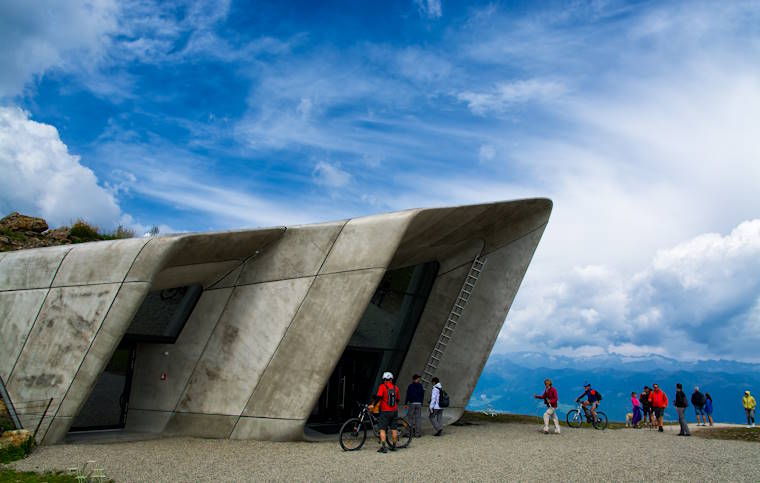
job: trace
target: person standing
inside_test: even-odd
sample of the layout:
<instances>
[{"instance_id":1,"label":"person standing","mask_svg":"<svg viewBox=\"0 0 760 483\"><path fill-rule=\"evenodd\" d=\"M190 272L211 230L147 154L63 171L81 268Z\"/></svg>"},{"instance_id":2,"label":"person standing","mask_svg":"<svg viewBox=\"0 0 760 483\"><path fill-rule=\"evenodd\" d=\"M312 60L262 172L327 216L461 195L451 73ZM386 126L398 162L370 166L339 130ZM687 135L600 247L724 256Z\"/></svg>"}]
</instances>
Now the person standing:
<instances>
[{"instance_id":1,"label":"person standing","mask_svg":"<svg viewBox=\"0 0 760 483\"><path fill-rule=\"evenodd\" d=\"M550 418L553 418L555 429L555 434L560 434L560 427L558 417L556 413L558 402L558 394L556 389L552 385L551 379L544 379L545 389L543 395L533 395L537 399L542 399L547 408L543 416L544 422L544 434L549 434L549 422Z\"/></svg>"},{"instance_id":2,"label":"person standing","mask_svg":"<svg viewBox=\"0 0 760 483\"><path fill-rule=\"evenodd\" d=\"M704 411L704 407L706 402L705 396L699 391L699 387L695 386L693 394L691 396L691 402L694 408L697 419L697 426L700 426L700 415L701 417L701 426L707 426L706 416Z\"/></svg>"},{"instance_id":3,"label":"person standing","mask_svg":"<svg viewBox=\"0 0 760 483\"><path fill-rule=\"evenodd\" d=\"M443 410L440 405L440 398L443 387L439 380L437 377L433 377L431 381L433 385L429 407L429 418L435 431L434 436L440 436L442 433L442 416Z\"/></svg>"},{"instance_id":4,"label":"person standing","mask_svg":"<svg viewBox=\"0 0 760 483\"><path fill-rule=\"evenodd\" d=\"M649 398L651 391L648 386L644 386L644 388L640 396L639 400L641 404L643 415L643 419L645 424L647 424L647 417L650 429L655 427L651 402L650 403Z\"/></svg>"},{"instance_id":5,"label":"person standing","mask_svg":"<svg viewBox=\"0 0 760 483\"><path fill-rule=\"evenodd\" d=\"M688 423L686 419L685 411L688 406L688 402L684 390L683 392L682 384L676 383L675 405L678 415L680 430L678 436L690 436L690 432L688 427Z\"/></svg>"},{"instance_id":6,"label":"person standing","mask_svg":"<svg viewBox=\"0 0 760 483\"><path fill-rule=\"evenodd\" d=\"M745 412L747 419L747 428L755 427L755 422L754 415L756 404L755 398L751 395L749 390L746 390L743 399L742 397L742 402Z\"/></svg>"},{"instance_id":7,"label":"person standing","mask_svg":"<svg viewBox=\"0 0 760 483\"><path fill-rule=\"evenodd\" d=\"M650 393L648 399L652 407L657 423L659 432L663 432L663 418L664 412L668 404L668 399L665 393L660 389L658 384L653 384L653 389Z\"/></svg>"},{"instance_id":8,"label":"person standing","mask_svg":"<svg viewBox=\"0 0 760 483\"><path fill-rule=\"evenodd\" d=\"M398 432L396 426L395 419L397 415L399 392L398 388L393 382L393 374L386 371L383 375L383 382L379 388L374 400L379 401L380 407L380 414L378 418L380 433L381 446L378 452L387 453L386 445L387 439L387 430L390 430L392 438L388 447L391 451L395 451L395 447L398 441Z\"/></svg>"},{"instance_id":9,"label":"person standing","mask_svg":"<svg viewBox=\"0 0 760 483\"><path fill-rule=\"evenodd\" d=\"M421 382L421 376L418 374L414 374L412 380L407 389L405 401L409 422L412 427L412 432L414 437L422 437L421 415L422 413L421 409L424 398L424 388Z\"/></svg>"},{"instance_id":10,"label":"person standing","mask_svg":"<svg viewBox=\"0 0 760 483\"><path fill-rule=\"evenodd\" d=\"M705 393L705 414L709 422L709 426L713 426L713 420L712 416L713 410L713 402L711 397L709 393Z\"/></svg>"},{"instance_id":11,"label":"person standing","mask_svg":"<svg viewBox=\"0 0 760 483\"><path fill-rule=\"evenodd\" d=\"M632 417L631 424L634 428L638 428L638 425L642 418L642 414L641 403L635 391L631 393L632 411Z\"/></svg>"}]
</instances>

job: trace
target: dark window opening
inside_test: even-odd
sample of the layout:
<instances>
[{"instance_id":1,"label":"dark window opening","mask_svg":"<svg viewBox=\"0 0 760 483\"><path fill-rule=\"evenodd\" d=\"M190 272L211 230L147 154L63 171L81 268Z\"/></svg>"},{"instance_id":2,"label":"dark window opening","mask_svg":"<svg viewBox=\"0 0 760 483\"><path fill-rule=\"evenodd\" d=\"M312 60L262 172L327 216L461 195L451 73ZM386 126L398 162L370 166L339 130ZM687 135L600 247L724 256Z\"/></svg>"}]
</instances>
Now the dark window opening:
<instances>
[{"instance_id":1,"label":"dark window opening","mask_svg":"<svg viewBox=\"0 0 760 483\"><path fill-rule=\"evenodd\" d=\"M368 402L378 385L383 372L389 371L397 375L402 366L439 269L439 262L431 262L386 272L378 287L317 403L308 422L310 428L325 432L337 432L342 422L358 412L358 404Z\"/></svg>"},{"instance_id":2,"label":"dark window opening","mask_svg":"<svg viewBox=\"0 0 760 483\"><path fill-rule=\"evenodd\" d=\"M201 295L203 287L199 284L149 292L136 314L126 332L125 339L143 342L174 343L188 319Z\"/></svg>"}]
</instances>

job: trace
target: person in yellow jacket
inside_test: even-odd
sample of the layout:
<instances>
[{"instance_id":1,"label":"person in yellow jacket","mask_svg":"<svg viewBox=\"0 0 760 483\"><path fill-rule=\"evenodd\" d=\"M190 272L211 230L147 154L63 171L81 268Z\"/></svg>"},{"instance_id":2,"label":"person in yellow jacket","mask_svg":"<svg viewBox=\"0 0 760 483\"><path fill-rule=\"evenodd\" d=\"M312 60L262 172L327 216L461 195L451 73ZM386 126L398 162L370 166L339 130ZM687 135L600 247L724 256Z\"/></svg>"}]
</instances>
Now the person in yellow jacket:
<instances>
[{"instance_id":1,"label":"person in yellow jacket","mask_svg":"<svg viewBox=\"0 0 760 483\"><path fill-rule=\"evenodd\" d=\"M747 419L747 428L755 427L754 410L755 412L756 402L755 398L751 395L749 390L746 390L744 396L742 399L742 403L745 410L746 415Z\"/></svg>"}]
</instances>

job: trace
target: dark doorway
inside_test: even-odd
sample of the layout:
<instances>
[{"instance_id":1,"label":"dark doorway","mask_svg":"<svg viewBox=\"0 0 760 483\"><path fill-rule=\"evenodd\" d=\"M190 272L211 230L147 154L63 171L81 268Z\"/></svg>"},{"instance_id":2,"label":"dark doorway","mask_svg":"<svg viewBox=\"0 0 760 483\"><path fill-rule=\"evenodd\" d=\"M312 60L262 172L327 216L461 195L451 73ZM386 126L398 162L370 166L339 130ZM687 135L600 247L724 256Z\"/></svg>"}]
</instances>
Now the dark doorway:
<instances>
[{"instance_id":1,"label":"dark doorway","mask_svg":"<svg viewBox=\"0 0 760 483\"><path fill-rule=\"evenodd\" d=\"M373 384L375 375L380 365L383 355L381 351L360 349L347 349L340 359L315 407L309 420L310 427L323 432L336 432L344 421L350 417L358 414L359 404L368 403L374 390Z\"/></svg>"},{"instance_id":2,"label":"dark doorway","mask_svg":"<svg viewBox=\"0 0 760 483\"><path fill-rule=\"evenodd\" d=\"M327 384L307 423L310 428L323 432L337 432L345 420L358 414L357 403L367 403L379 385L382 372L387 371L397 374L401 368L433 285L439 266L436 261L386 272Z\"/></svg>"},{"instance_id":3,"label":"dark doorway","mask_svg":"<svg viewBox=\"0 0 760 483\"><path fill-rule=\"evenodd\" d=\"M125 427L131 381L135 357L135 347L134 343L123 341L116 350L104 371L100 375L90 396L74 421L71 431L80 431L110 429L119 429Z\"/></svg>"}]
</instances>

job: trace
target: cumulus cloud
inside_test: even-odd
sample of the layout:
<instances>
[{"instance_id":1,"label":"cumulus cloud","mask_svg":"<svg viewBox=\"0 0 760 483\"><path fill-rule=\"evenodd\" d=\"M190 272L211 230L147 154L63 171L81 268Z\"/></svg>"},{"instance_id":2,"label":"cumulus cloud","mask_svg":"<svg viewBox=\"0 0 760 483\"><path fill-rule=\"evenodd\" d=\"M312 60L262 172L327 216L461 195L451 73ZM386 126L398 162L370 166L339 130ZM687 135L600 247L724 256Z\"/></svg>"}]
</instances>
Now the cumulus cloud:
<instances>
[{"instance_id":1,"label":"cumulus cloud","mask_svg":"<svg viewBox=\"0 0 760 483\"><path fill-rule=\"evenodd\" d=\"M93 171L81 164L79 156L70 154L67 147L61 140L55 127L31 120L29 113L14 107L0 107L0 206L0 213L14 211L41 216L54 225L65 224L80 217L104 227L112 227L120 218L121 212L117 201L112 193L99 185L98 180Z\"/></svg>"},{"instance_id":2,"label":"cumulus cloud","mask_svg":"<svg viewBox=\"0 0 760 483\"><path fill-rule=\"evenodd\" d=\"M583 354L613 352L625 355L661 354L681 359L730 358L760 361L756 348L760 342L760 295L760 218L742 223L725 235L714 233L704 234L657 253L648 265L630 277L612 267L600 266L577 267L570 272L561 274L562 281L546 287L530 287L529 297L510 316L502 334L500 345L502 350L539 346L554 352Z\"/></svg>"},{"instance_id":3,"label":"cumulus cloud","mask_svg":"<svg viewBox=\"0 0 760 483\"><path fill-rule=\"evenodd\" d=\"M559 99L566 91L565 85L556 81L541 79L528 79L501 83L489 90L480 92L466 91L457 94L457 98L462 102L466 102L468 107L474 114L483 115L490 112L501 113L516 104L531 102L549 102Z\"/></svg>"},{"instance_id":4,"label":"cumulus cloud","mask_svg":"<svg viewBox=\"0 0 760 483\"><path fill-rule=\"evenodd\" d=\"M82 2L62 2L51 0L33 2L11 0L0 2L0 64L3 72L0 76L0 97L20 95L26 83L52 68L64 68L73 63L81 66L97 62L105 55L110 42L108 36L118 29L118 8L116 2L109 0L93 0Z\"/></svg>"}]
</instances>

